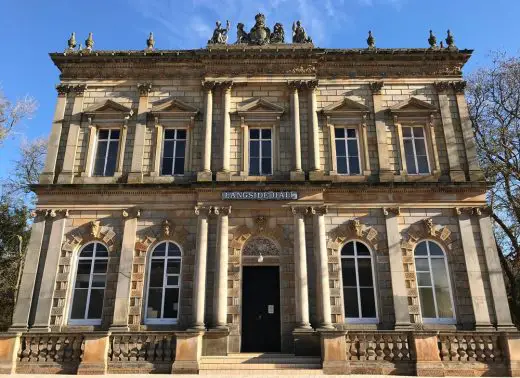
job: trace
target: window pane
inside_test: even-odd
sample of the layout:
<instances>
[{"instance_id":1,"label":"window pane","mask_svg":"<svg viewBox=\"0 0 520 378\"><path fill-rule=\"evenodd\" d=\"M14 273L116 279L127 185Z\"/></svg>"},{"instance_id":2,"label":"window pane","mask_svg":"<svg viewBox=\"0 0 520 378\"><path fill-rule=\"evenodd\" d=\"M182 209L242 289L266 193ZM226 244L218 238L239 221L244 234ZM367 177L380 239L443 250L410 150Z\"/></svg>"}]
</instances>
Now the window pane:
<instances>
[{"instance_id":1,"label":"window pane","mask_svg":"<svg viewBox=\"0 0 520 378\"><path fill-rule=\"evenodd\" d=\"M359 158L357 157L351 157L349 158L350 174L358 174L360 173Z\"/></svg>"},{"instance_id":2,"label":"window pane","mask_svg":"<svg viewBox=\"0 0 520 378\"><path fill-rule=\"evenodd\" d=\"M365 244L358 242L356 242L356 244L357 254L360 256L370 256L370 252L368 248Z\"/></svg>"},{"instance_id":3,"label":"window pane","mask_svg":"<svg viewBox=\"0 0 520 378\"><path fill-rule=\"evenodd\" d=\"M87 319L101 319L103 306L104 289L92 289L90 295L89 307L88 312Z\"/></svg>"},{"instance_id":4,"label":"window pane","mask_svg":"<svg viewBox=\"0 0 520 378\"><path fill-rule=\"evenodd\" d=\"M108 251L106 247L104 245L99 243L95 243L96 245L96 257L108 257Z\"/></svg>"},{"instance_id":5,"label":"window pane","mask_svg":"<svg viewBox=\"0 0 520 378\"><path fill-rule=\"evenodd\" d=\"M180 260L172 260L170 259L167 264L167 274L180 274L180 267L181 263Z\"/></svg>"},{"instance_id":6,"label":"window pane","mask_svg":"<svg viewBox=\"0 0 520 378\"><path fill-rule=\"evenodd\" d=\"M422 127L414 127L413 129L413 133L415 137L420 137L418 138L424 137L424 131Z\"/></svg>"},{"instance_id":7,"label":"window pane","mask_svg":"<svg viewBox=\"0 0 520 378\"><path fill-rule=\"evenodd\" d=\"M272 158L263 158L262 161L262 173L267 175L268 174L272 174L271 159Z\"/></svg>"},{"instance_id":8,"label":"window pane","mask_svg":"<svg viewBox=\"0 0 520 378\"><path fill-rule=\"evenodd\" d=\"M150 272L150 287L162 287L163 285L164 264L164 260L152 260Z\"/></svg>"},{"instance_id":9,"label":"window pane","mask_svg":"<svg viewBox=\"0 0 520 378\"><path fill-rule=\"evenodd\" d=\"M451 298L450 293L448 288L440 288L436 287L435 292L437 303L438 310L440 318L453 318L453 311L451 303Z\"/></svg>"},{"instance_id":10,"label":"window pane","mask_svg":"<svg viewBox=\"0 0 520 378\"><path fill-rule=\"evenodd\" d=\"M411 128L409 127L403 127L402 129L403 135L403 137L409 137L413 136L411 134Z\"/></svg>"},{"instance_id":11,"label":"window pane","mask_svg":"<svg viewBox=\"0 0 520 378\"><path fill-rule=\"evenodd\" d=\"M260 155L259 141L251 141L250 144L250 157L259 157Z\"/></svg>"},{"instance_id":12,"label":"window pane","mask_svg":"<svg viewBox=\"0 0 520 378\"><path fill-rule=\"evenodd\" d=\"M348 160L344 157L338 157L337 160L337 172L340 174L348 174L347 161Z\"/></svg>"},{"instance_id":13,"label":"window pane","mask_svg":"<svg viewBox=\"0 0 520 378\"><path fill-rule=\"evenodd\" d=\"M178 141L176 144L176 147L175 156L179 158L184 158L185 156L185 148L186 142L182 141Z\"/></svg>"},{"instance_id":14,"label":"window pane","mask_svg":"<svg viewBox=\"0 0 520 378\"><path fill-rule=\"evenodd\" d=\"M106 273L107 271L107 267L108 261L106 260L99 260L94 262L94 273Z\"/></svg>"},{"instance_id":15,"label":"window pane","mask_svg":"<svg viewBox=\"0 0 520 378\"><path fill-rule=\"evenodd\" d=\"M346 156L346 152L345 141L343 140L336 140L336 156L340 157L342 156Z\"/></svg>"},{"instance_id":16,"label":"window pane","mask_svg":"<svg viewBox=\"0 0 520 378\"><path fill-rule=\"evenodd\" d=\"M177 132L177 139L186 139L186 130L182 129L178 129Z\"/></svg>"},{"instance_id":17,"label":"window pane","mask_svg":"<svg viewBox=\"0 0 520 378\"><path fill-rule=\"evenodd\" d=\"M344 288L344 301L345 313L346 317L351 318L359 318L359 312L357 292L357 288Z\"/></svg>"},{"instance_id":18,"label":"window pane","mask_svg":"<svg viewBox=\"0 0 520 378\"><path fill-rule=\"evenodd\" d=\"M161 318L162 293L162 289L149 289L148 294L148 301L146 314L147 318Z\"/></svg>"},{"instance_id":19,"label":"window pane","mask_svg":"<svg viewBox=\"0 0 520 378\"><path fill-rule=\"evenodd\" d=\"M118 130L111 129L113 130L111 130L110 139L119 139L120 131Z\"/></svg>"},{"instance_id":20,"label":"window pane","mask_svg":"<svg viewBox=\"0 0 520 378\"><path fill-rule=\"evenodd\" d=\"M355 157L359 156L358 151L357 144L357 140L347 140L348 154L350 156L355 156Z\"/></svg>"},{"instance_id":21,"label":"window pane","mask_svg":"<svg viewBox=\"0 0 520 378\"><path fill-rule=\"evenodd\" d=\"M341 255L348 256L354 256L354 244L353 242L349 242L342 248Z\"/></svg>"},{"instance_id":22,"label":"window pane","mask_svg":"<svg viewBox=\"0 0 520 378\"><path fill-rule=\"evenodd\" d=\"M430 274L429 272L418 272L417 275L417 281L419 286L431 286L432 284Z\"/></svg>"},{"instance_id":23,"label":"window pane","mask_svg":"<svg viewBox=\"0 0 520 378\"><path fill-rule=\"evenodd\" d=\"M420 300L421 305L422 317L427 318L436 318L434 301L432 288L419 288L419 292Z\"/></svg>"},{"instance_id":24,"label":"window pane","mask_svg":"<svg viewBox=\"0 0 520 378\"><path fill-rule=\"evenodd\" d=\"M375 318L376 316L375 300L374 293L374 288L360 288L361 305L362 317L367 318Z\"/></svg>"},{"instance_id":25,"label":"window pane","mask_svg":"<svg viewBox=\"0 0 520 378\"><path fill-rule=\"evenodd\" d=\"M91 257L92 255L95 243L90 243L92 244L89 244L82 249L80 253L80 257Z\"/></svg>"},{"instance_id":26,"label":"window pane","mask_svg":"<svg viewBox=\"0 0 520 378\"><path fill-rule=\"evenodd\" d=\"M179 284L179 276L168 276L167 279L167 285L174 286L180 285Z\"/></svg>"},{"instance_id":27,"label":"window pane","mask_svg":"<svg viewBox=\"0 0 520 378\"><path fill-rule=\"evenodd\" d=\"M248 172L252 175L258 175L260 174L259 165L259 161L260 159L256 157L251 157L250 160L250 172Z\"/></svg>"},{"instance_id":28,"label":"window pane","mask_svg":"<svg viewBox=\"0 0 520 378\"><path fill-rule=\"evenodd\" d=\"M104 274L96 274L92 276L92 287L103 288L105 288L106 279L106 275Z\"/></svg>"},{"instance_id":29,"label":"window pane","mask_svg":"<svg viewBox=\"0 0 520 378\"><path fill-rule=\"evenodd\" d=\"M184 158L177 158L175 159L174 174L179 175L184 174L184 168L185 162Z\"/></svg>"},{"instance_id":30,"label":"window pane","mask_svg":"<svg viewBox=\"0 0 520 378\"><path fill-rule=\"evenodd\" d=\"M271 139L271 129L262 129L261 132L262 135L262 139Z\"/></svg>"},{"instance_id":31,"label":"window pane","mask_svg":"<svg viewBox=\"0 0 520 378\"><path fill-rule=\"evenodd\" d=\"M72 305L71 315L71 319L83 319L85 315L86 303L88 293L88 289L74 289L74 297Z\"/></svg>"},{"instance_id":32,"label":"window pane","mask_svg":"<svg viewBox=\"0 0 520 378\"><path fill-rule=\"evenodd\" d=\"M406 158L407 172L412 174L416 174L417 172L417 168L415 163L415 159L411 140L404 140L405 158Z\"/></svg>"},{"instance_id":33,"label":"window pane","mask_svg":"<svg viewBox=\"0 0 520 378\"><path fill-rule=\"evenodd\" d=\"M271 157L271 141L262 141L262 157Z\"/></svg>"},{"instance_id":34,"label":"window pane","mask_svg":"<svg viewBox=\"0 0 520 378\"><path fill-rule=\"evenodd\" d=\"M433 242L429 242L429 245L430 255L435 256L444 256L444 254L442 250L437 244Z\"/></svg>"},{"instance_id":35,"label":"window pane","mask_svg":"<svg viewBox=\"0 0 520 378\"><path fill-rule=\"evenodd\" d=\"M179 248L176 244L172 243L168 243L168 256L181 256L181 252Z\"/></svg>"},{"instance_id":36,"label":"window pane","mask_svg":"<svg viewBox=\"0 0 520 378\"><path fill-rule=\"evenodd\" d=\"M100 139L108 139L109 134L109 130L107 129L103 129L105 130L99 130L98 137Z\"/></svg>"},{"instance_id":37,"label":"window pane","mask_svg":"<svg viewBox=\"0 0 520 378\"><path fill-rule=\"evenodd\" d=\"M250 129L250 139L257 139L259 138L260 130L258 129Z\"/></svg>"},{"instance_id":38,"label":"window pane","mask_svg":"<svg viewBox=\"0 0 520 378\"><path fill-rule=\"evenodd\" d=\"M175 288L167 288L165 291L164 314L164 318L177 318L178 308L178 303L179 289Z\"/></svg>"},{"instance_id":39,"label":"window pane","mask_svg":"<svg viewBox=\"0 0 520 378\"><path fill-rule=\"evenodd\" d=\"M167 139L174 139L175 137L175 129L166 129L164 132L164 138Z\"/></svg>"},{"instance_id":40,"label":"window pane","mask_svg":"<svg viewBox=\"0 0 520 378\"><path fill-rule=\"evenodd\" d=\"M418 173L429 173L428 161L426 156L418 156L417 160L418 162L419 167L418 168Z\"/></svg>"},{"instance_id":41,"label":"window pane","mask_svg":"<svg viewBox=\"0 0 520 378\"><path fill-rule=\"evenodd\" d=\"M355 265L355 260L352 258L343 258L342 261L342 268L343 286L357 286L356 278Z\"/></svg>"},{"instance_id":42,"label":"window pane","mask_svg":"<svg viewBox=\"0 0 520 378\"><path fill-rule=\"evenodd\" d=\"M93 175L97 175L98 176L103 175L104 166L105 162L105 158L107 146L107 142L98 142L98 145L96 151L96 155L94 163L94 168Z\"/></svg>"},{"instance_id":43,"label":"window pane","mask_svg":"<svg viewBox=\"0 0 520 378\"><path fill-rule=\"evenodd\" d=\"M437 288L443 288L448 289L449 287L448 278L444 259L438 258L432 258L431 261L432 272L434 279L436 289Z\"/></svg>"},{"instance_id":44,"label":"window pane","mask_svg":"<svg viewBox=\"0 0 520 378\"><path fill-rule=\"evenodd\" d=\"M415 139L415 144L416 154L419 155L426 155L425 140L423 139Z\"/></svg>"},{"instance_id":45,"label":"window pane","mask_svg":"<svg viewBox=\"0 0 520 378\"><path fill-rule=\"evenodd\" d=\"M113 176L114 173L116 168L117 157L118 149L118 144L119 142L115 141L117 142L110 142L110 143L105 171L105 176Z\"/></svg>"},{"instance_id":46,"label":"window pane","mask_svg":"<svg viewBox=\"0 0 520 378\"><path fill-rule=\"evenodd\" d=\"M83 288L87 289L89 287L90 279L90 273L88 274L77 274L75 286L76 289L81 288Z\"/></svg>"},{"instance_id":47,"label":"window pane","mask_svg":"<svg viewBox=\"0 0 520 378\"><path fill-rule=\"evenodd\" d=\"M426 258L417 258L415 259L416 271L422 271L429 272L429 266L428 259Z\"/></svg>"},{"instance_id":48,"label":"window pane","mask_svg":"<svg viewBox=\"0 0 520 378\"><path fill-rule=\"evenodd\" d=\"M335 128L335 138L339 138L343 139L345 136L345 129L343 128Z\"/></svg>"},{"instance_id":49,"label":"window pane","mask_svg":"<svg viewBox=\"0 0 520 378\"><path fill-rule=\"evenodd\" d=\"M174 141L165 141L164 144L163 153L163 157L173 157L174 147Z\"/></svg>"},{"instance_id":50,"label":"window pane","mask_svg":"<svg viewBox=\"0 0 520 378\"><path fill-rule=\"evenodd\" d=\"M425 256L429 253L427 253L426 242L424 241L419 243L418 243L415 249L415 255L420 255Z\"/></svg>"},{"instance_id":51,"label":"window pane","mask_svg":"<svg viewBox=\"0 0 520 378\"><path fill-rule=\"evenodd\" d=\"M91 271L91 260L79 260L78 265L77 274L80 275L85 274L89 275Z\"/></svg>"},{"instance_id":52,"label":"window pane","mask_svg":"<svg viewBox=\"0 0 520 378\"><path fill-rule=\"evenodd\" d=\"M372 287L373 285L372 270L371 263L371 259L369 258L358 258L358 262L359 282L360 286L367 286Z\"/></svg>"},{"instance_id":53,"label":"window pane","mask_svg":"<svg viewBox=\"0 0 520 378\"><path fill-rule=\"evenodd\" d=\"M173 158L163 158L161 175L170 175L172 174L172 170Z\"/></svg>"},{"instance_id":54,"label":"window pane","mask_svg":"<svg viewBox=\"0 0 520 378\"><path fill-rule=\"evenodd\" d=\"M159 243L154 249L153 254L154 258L156 256L164 256L165 254L166 247L166 243Z\"/></svg>"},{"instance_id":55,"label":"window pane","mask_svg":"<svg viewBox=\"0 0 520 378\"><path fill-rule=\"evenodd\" d=\"M354 129L347 129L347 137L350 138L356 138L356 130Z\"/></svg>"}]
</instances>

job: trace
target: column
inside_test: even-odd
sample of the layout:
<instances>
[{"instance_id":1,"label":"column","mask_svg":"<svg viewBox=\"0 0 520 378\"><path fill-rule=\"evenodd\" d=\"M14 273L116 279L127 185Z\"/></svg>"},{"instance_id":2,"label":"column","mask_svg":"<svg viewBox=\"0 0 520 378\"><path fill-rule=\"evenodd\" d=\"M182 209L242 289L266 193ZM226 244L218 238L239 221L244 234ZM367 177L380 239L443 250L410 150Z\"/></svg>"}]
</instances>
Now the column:
<instances>
[{"instance_id":1,"label":"column","mask_svg":"<svg viewBox=\"0 0 520 378\"><path fill-rule=\"evenodd\" d=\"M320 313L321 317L320 322L320 328L332 329L331 303L330 298L329 276L328 265L328 256L326 242L325 215L327 212L327 207L312 207L311 211L314 217L314 237L316 240L316 249L315 253L317 266L318 296L320 307Z\"/></svg>"},{"instance_id":2,"label":"column","mask_svg":"<svg viewBox=\"0 0 520 378\"><path fill-rule=\"evenodd\" d=\"M466 209L456 208L457 212L460 232L466 267L467 272L473 310L476 324L475 325L476 329L489 329L491 325L484 287L482 274L478 258L471 220L471 215L472 209Z\"/></svg>"},{"instance_id":3,"label":"column","mask_svg":"<svg viewBox=\"0 0 520 378\"><path fill-rule=\"evenodd\" d=\"M494 306L497 325L497 329L509 329L514 330L515 328L512 322L508 299L504 281L503 272L501 265L500 260L496 246L490 215L485 213L480 209L476 209L479 221L480 231L490 283Z\"/></svg>"},{"instance_id":4,"label":"column","mask_svg":"<svg viewBox=\"0 0 520 378\"><path fill-rule=\"evenodd\" d=\"M212 133L212 121L213 95L212 91L216 83L209 81L203 81L202 86L204 91L205 99L204 126L204 139L203 162L203 170L197 174L197 181L211 181L212 179L211 167Z\"/></svg>"},{"instance_id":5,"label":"column","mask_svg":"<svg viewBox=\"0 0 520 378\"><path fill-rule=\"evenodd\" d=\"M135 133L130 172L128 176L128 183L139 183L143 182L143 159L145 142L146 128L147 123L146 121L146 117L148 109L148 96L152 88L151 83L137 84L137 86L139 93L139 103L137 113L137 120L135 128Z\"/></svg>"},{"instance_id":6,"label":"column","mask_svg":"<svg viewBox=\"0 0 520 378\"><path fill-rule=\"evenodd\" d=\"M464 93L466 82L462 81L453 83L453 86L456 96L458 111L460 119L467 161L469 172L469 177L471 181L483 181L484 177L483 173L479 166L477 156L475 139L467 104Z\"/></svg>"},{"instance_id":7,"label":"column","mask_svg":"<svg viewBox=\"0 0 520 378\"><path fill-rule=\"evenodd\" d=\"M450 173L449 173L451 181L457 182L465 181L465 176L460 164L458 151L457 150L457 144L450 107L448 93L447 93L449 86L447 82L437 82L433 84L437 91L438 95L442 125L447 151L449 168Z\"/></svg>"},{"instance_id":8,"label":"column","mask_svg":"<svg viewBox=\"0 0 520 378\"><path fill-rule=\"evenodd\" d=\"M45 210L36 210L31 230L31 234L25 257L22 275L19 288L13 315L13 323L8 331L25 331L27 330L30 313L31 305L33 297L40 256L45 228Z\"/></svg>"},{"instance_id":9,"label":"column","mask_svg":"<svg viewBox=\"0 0 520 378\"><path fill-rule=\"evenodd\" d=\"M296 301L296 322L298 323L297 327L304 329L311 329L309 318L308 287L307 262L306 253L305 228L304 216L308 209L293 207L292 211L294 215L294 237L295 247L294 251L295 267Z\"/></svg>"},{"instance_id":10,"label":"column","mask_svg":"<svg viewBox=\"0 0 520 378\"><path fill-rule=\"evenodd\" d=\"M375 120L378 156L379 168L379 177L380 181L393 181L393 172L391 172L390 168L388 152L387 135L385 117L385 108L383 108L381 90L383 86L383 82L370 82L370 88L372 92Z\"/></svg>"},{"instance_id":11,"label":"column","mask_svg":"<svg viewBox=\"0 0 520 378\"><path fill-rule=\"evenodd\" d=\"M50 331L50 318L56 278L63 240L65 224L68 216L68 210L58 212L52 209L49 213L50 217L53 218L47 251L44 266L38 299L36 306L34 326L30 330L42 332Z\"/></svg>"},{"instance_id":12,"label":"column","mask_svg":"<svg viewBox=\"0 0 520 378\"><path fill-rule=\"evenodd\" d=\"M309 117L311 136L313 153L312 154L311 169L310 180L323 180L323 172L321 168L320 140L319 137L319 128L317 110L317 104L316 93L318 84L318 80L312 80L307 82L309 111Z\"/></svg>"},{"instance_id":13,"label":"column","mask_svg":"<svg viewBox=\"0 0 520 378\"><path fill-rule=\"evenodd\" d=\"M126 145L127 134L128 128L128 118L130 117L125 117L123 126L122 126L121 130L120 143L117 161L116 170L114 174L114 177L121 177L122 175L124 160Z\"/></svg>"},{"instance_id":14,"label":"column","mask_svg":"<svg viewBox=\"0 0 520 378\"><path fill-rule=\"evenodd\" d=\"M120 255L116 292L114 307L113 321L111 327L112 330L129 330L128 326L129 306L131 283L132 268L136 239L137 225L139 210L136 211L137 214L130 214L130 210L123 210L123 219L124 225L122 245Z\"/></svg>"},{"instance_id":15,"label":"column","mask_svg":"<svg viewBox=\"0 0 520 378\"><path fill-rule=\"evenodd\" d=\"M384 208L383 212L385 216L390 268L393 297L395 320L395 329L408 329L411 327L408 303L408 296L405 281L404 267L402 258L401 241L398 224L399 216L399 208Z\"/></svg>"},{"instance_id":16,"label":"column","mask_svg":"<svg viewBox=\"0 0 520 378\"><path fill-rule=\"evenodd\" d=\"M231 90L233 82L229 81L221 83L222 89L223 101L222 106L223 110L222 115L223 120L222 137L223 142L222 157L222 167L221 171L217 175L217 180L229 180L231 175L230 170L230 141L231 127L230 112L231 94Z\"/></svg>"},{"instance_id":17,"label":"column","mask_svg":"<svg viewBox=\"0 0 520 378\"><path fill-rule=\"evenodd\" d=\"M301 142L300 112L299 107L299 95L298 91L300 86L300 82L289 82L289 86L291 93L291 118L293 127L294 137L294 168L290 175L290 179L294 181L302 181L305 179L305 175L302 169Z\"/></svg>"},{"instance_id":18,"label":"column","mask_svg":"<svg viewBox=\"0 0 520 378\"><path fill-rule=\"evenodd\" d=\"M55 169L62 129L62 125L65 113L67 95L69 92L70 86L61 84L56 87L58 93L58 97L55 109L51 132L48 143L45 165L44 169L40 176L40 184L52 184L54 180Z\"/></svg>"},{"instance_id":19,"label":"column","mask_svg":"<svg viewBox=\"0 0 520 378\"><path fill-rule=\"evenodd\" d=\"M195 213L198 217L197 226L197 234L196 247L195 266L193 290L194 299L193 300L193 316L192 329L205 329L204 319L205 307L205 298L207 259L208 227L208 218L210 210L208 207L195 206Z\"/></svg>"},{"instance_id":20,"label":"column","mask_svg":"<svg viewBox=\"0 0 520 378\"><path fill-rule=\"evenodd\" d=\"M74 166L76 157L77 145L83 107L83 95L87 85L78 85L71 87L75 95L69 128L65 153L62 171L59 176L57 182L60 184L70 184L73 182L74 172Z\"/></svg>"},{"instance_id":21,"label":"column","mask_svg":"<svg viewBox=\"0 0 520 378\"><path fill-rule=\"evenodd\" d=\"M214 209L215 214L218 215L217 236L217 245L216 268L217 275L215 285L214 310L214 323L217 328L227 328L227 312L228 282L228 247L229 235L228 231L229 215L231 211L231 206L226 207L219 207Z\"/></svg>"}]
</instances>

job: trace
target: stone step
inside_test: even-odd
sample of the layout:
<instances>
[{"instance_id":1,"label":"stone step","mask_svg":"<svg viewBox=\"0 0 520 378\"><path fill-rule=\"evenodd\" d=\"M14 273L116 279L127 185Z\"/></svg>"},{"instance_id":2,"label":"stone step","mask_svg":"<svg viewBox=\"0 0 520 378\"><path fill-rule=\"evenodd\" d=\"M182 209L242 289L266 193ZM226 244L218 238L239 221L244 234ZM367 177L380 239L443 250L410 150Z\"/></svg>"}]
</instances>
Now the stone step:
<instances>
[{"instance_id":1,"label":"stone step","mask_svg":"<svg viewBox=\"0 0 520 378\"><path fill-rule=\"evenodd\" d=\"M264 378L268 377L291 376L304 376L311 377L324 375L322 369L284 369L262 370L256 369L258 370L244 368L239 370L223 370L219 369L205 370L200 370L199 375L207 375L223 377L232 376L256 376Z\"/></svg>"},{"instance_id":2,"label":"stone step","mask_svg":"<svg viewBox=\"0 0 520 378\"><path fill-rule=\"evenodd\" d=\"M238 354L231 354L227 356L203 356L201 360L200 367L200 371L213 371L221 373L223 371L254 371L258 372L268 370L270 373L277 370L300 372L305 371L314 373L321 372L321 361L320 357L297 356L290 354L264 353L242 353Z\"/></svg>"}]
</instances>

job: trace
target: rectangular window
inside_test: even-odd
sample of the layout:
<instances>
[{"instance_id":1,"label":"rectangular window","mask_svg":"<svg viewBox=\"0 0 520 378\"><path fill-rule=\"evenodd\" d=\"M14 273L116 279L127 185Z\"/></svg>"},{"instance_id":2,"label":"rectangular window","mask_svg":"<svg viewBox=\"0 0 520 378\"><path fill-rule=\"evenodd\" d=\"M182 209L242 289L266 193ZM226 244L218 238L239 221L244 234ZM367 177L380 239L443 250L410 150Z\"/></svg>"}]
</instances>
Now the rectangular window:
<instances>
[{"instance_id":1,"label":"rectangular window","mask_svg":"<svg viewBox=\"0 0 520 378\"><path fill-rule=\"evenodd\" d=\"M117 129L98 129L96 151L94 161L93 176L113 176L115 172L119 148L119 141L120 131Z\"/></svg>"},{"instance_id":2,"label":"rectangular window","mask_svg":"<svg viewBox=\"0 0 520 378\"><path fill-rule=\"evenodd\" d=\"M335 134L336 155L337 167L337 174L356 175L361 173L360 168L359 146L358 141L358 133L356 128L341 128L335 127Z\"/></svg>"},{"instance_id":3,"label":"rectangular window","mask_svg":"<svg viewBox=\"0 0 520 378\"><path fill-rule=\"evenodd\" d=\"M186 139L187 133L185 129L166 129L164 132L164 136L162 156L162 162L161 175L184 175L186 144Z\"/></svg>"},{"instance_id":4,"label":"rectangular window","mask_svg":"<svg viewBox=\"0 0 520 378\"><path fill-rule=\"evenodd\" d=\"M259 129L249 129L249 174L258 176L261 175L271 175L273 170L272 165L272 130L267 128Z\"/></svg>"},{"instance_id":5,"label":"rectangular window","mask_svg":"<svg viewBox=\"0 0 520 378\"><path fill-rule=\"evenodd\" d=\"M430 174L427 152L425 134L423 126L418 126L411 127L407 126L402 128L404 149L407 171L408 174Z\"/></svg>"}]
</instances>

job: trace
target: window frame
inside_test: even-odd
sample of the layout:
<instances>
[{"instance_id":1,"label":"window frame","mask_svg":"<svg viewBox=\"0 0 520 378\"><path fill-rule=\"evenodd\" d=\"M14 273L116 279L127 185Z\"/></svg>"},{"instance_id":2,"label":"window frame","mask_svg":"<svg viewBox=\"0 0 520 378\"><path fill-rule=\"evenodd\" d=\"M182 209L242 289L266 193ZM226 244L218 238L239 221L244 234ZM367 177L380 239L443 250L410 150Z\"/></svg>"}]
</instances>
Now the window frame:
<instances>
[{"instance_id":1,"label":"window frame","mask_svg":"<svg viewBox=\"0 0 520 378\"><path fill-rule=\"evenodd\" d=\"M449 268L447 255L444 247L436 241L431 239L423 239L417 242L413 250L413 258L414 270L416 278L416 285L419 304L419 314L423 324L448 324L446 325L456 324L457 319L456 310L453 293L453 289L451 281L451 276ZM428 244L430 242L435 244L440 248L443 253L442 258L444 261L448 283L451 304L453 315L451 318L442 318L438 317L434 318L427 318L422 315L423 310L421 304L421 300L419 288L428 286L419 286L416 263L416 256L415 252L418 245L423 242L426 242L427 254L426 256L419 256L419 258L427 259L428 261L430 278L432 285L428 287L432 288L435 310L435 311L438 316L439 310L438 312L437 300L434 288L435 282L432 271L430 248ZM440 259L441 257L434 256L435 259Z\"/></svg>"},{"instance_id":2,"label":"window frame","mask_svg":"<svg viewBox=\"0 0 520 378\"><path fill-rule=\"evenodd\" d=\"M144 296L145 294L145 299L143 302L143 314L142 318L145 325L177 325L181 315L182 282L183 266L184 268L183 259L184 255L183 250L180 244L172 240L161 240L150 248L148 255L149 257L146 266L146 278ZM153 253L158 245L171 243L176 245L180 251L180 257L167 257L167 247L165 250L165 255L161 260L165 262L163 274L163 282L161 300L161 314L164 314L164 304L165 288L178 288L178 303L177 318L148 318L147 313L149 295L151 271L151 266L153 259ZM168 259L180 261L180 270L178 276L179 277L178 286L171 286L167 285L167 263Z\"/></svg>"},{"instance_id":3,"label":"window frame","mask_svg":"<svg viewBox=\"0 0 520 378\"><path fill-rule=\"evenodd\" d=\"M343 317L345 324L379 324L379 312L378 289L377 285L374 254L372 248L365 242L359 239L350 239L343 244L339 249L339 253L341 264L340 269L342 273L343 263L343 259L352 259L355 261L356 279L356 286L358 302L358 313L361 314L362 312L360 290L361 288L359 284L358 258L370 259L371 264L374 300L376 316L371 318L363 317L350 318L346 316L344 291L345 287L343 280L343 275L341 272L341 295L343 302L343 306L342 311L344 312ZM360 243L366 246L370 254L370 257L361 256L360 258L357 254L357 250L356 243ZM354 256L342 256L342 250L347 244L352 242L354 243L354 249L355 253Z\"/></svg>"},{"instance_id":4,"label":"window frame","mask_svg":"<svg viewBox=\"0 0 520 378\"><path fill-rule=\"evenodd\" d=\"M430 155L428 132L426 125L414 124L404 124L400 126L400 135L402 146L402 152L403 154L401 158L404 169L407 175L414 176L428 176L433 174ZM423 139L427 161L428 168L428 172L424 173L419 173L419 167L415 142L416 139ZM408 165L406 161L406 150L404 144L404 140L411 140L413 149L414 157L417 173L410 173L408 169ZM416 137L412 129L421 128L423 131L423 137ZM404 128L411 128L411 137L404 137Z\"/></svg>"},{"instance_id":5,"label":"window frame","mask_svg":"<svg viewBox=\"0 0 520 378\"><path fill-rule=\"evenodd\" d=\"M363 161L361 157L362 153L360 141L360 131L358 126L352 125L335 125L333 129L334 135L332 136L334 141L334 147L336 167L336 174L340 176L363 176ZM356 138L355 137L358 153L359 173L351 173L349 160L348 149L348 140L352 140L355 138L348 138L346 131L349 129L355 130ZM348 173L340 173L337 168L338 162L338 158L336 144L336 140L343 140L345 143L346 156L344 157L346 161L347 165ZM335 133L337 129L345 129L345 137L343 138L336 138Z\"/></svg>"},{"instance_id":6,"label":"window frame","mask_svg":"<svg viewBox=\"0 0 520 378\"><path fill-rule=\"evenodd\" d=\"M164 127L163 125L162 130L161 147L160 152L159 172L159 176L166 177L181 177L186 175L187 170L188 166L187 155L189 151L189 145L188 147L189 137L189 128L185 127L177 127L173 126ZM182 174L163 174L162 172L164 161L164 145L166 141L165 134L167 130L176 130L175 134L177 135L177 130L184 130L186 134L184 141L185 145L184 159L183 172ZM172 139L175 141L173 162L172 163L172 169L174 169L176 156L175 155L177 144L178 139ZM159 129L158 132L161 132Z\"/></svg>"},{"instance_id":7,"label":"window frame","mask_svg":"<svg viewBox=\"0 0 520 378\"><path fill-rule=\"evenodd\" d=\"M74 262L72 274L73 279L73 283L70 287L70 299L68 302L67 321L67 325L72 326L97 326L101 325L103 320L104 304L106 292L108 269L110 261L110 251L107 245L98 240L93 240L81 246L76 252ZM94 263L97 259L95 258L96 246L94 246L93 255L91 258L81 258L80 254L89 244L101 244L106 248L108 255L106 258L107 264L107 270L105 274L105 283L104 288L101 319L71 319L72 313L76 286L78 267L81 260L92 260L91 270L89 277L89 283L87 299L87 305L85 308L85 314L88 314L88 310L90 303L90 294L92 287L92 283ZM105 260L105 257L100 259Z\"/></svg>"},{"instance_id":8,"label":"window frame","mask_svg":"<svg viewBox=\"0 0 520 378\"><path fill-rule=\"evenodd\" d=\"M247 128L247 143L248 147L247 149L248 153L247 160L248 160L247 165L248 170L246 175L253 177L269 177L274 175L275 167L274 161L275 157L274 140L274 128L271 126L251 126ZM267 174L261 172L258 174L251 174L251 138L250 136L251 130L270 130L271 134L270 143L271 141L271 157L270 155L271 163L271 173ZM262 167L262 150L261 145L263 141L268 141L263 139L260 134L260 139L254 139L260 142L260 156L257 158L260 159L260 172Z\"/></svg>"},{"instance_id":9,"label":"window frame","mask_svg":"<svg viewBox=\"0 0 520 378\"><path fill-rule=\"evenodd\" d=\"M123 128L119 127L101 127L97 126L99 127L95 127L94 136L94 140L93 151L90 164L90 170L89 175L96 178L109 177L115 177L121 170L122 166L122 162L121 151L123 139ZM95 163L100 141L99 137L99 133L105 130L109 130L109 139L107 139L107 149L105 153L103 175L95 175ZM117 156L114 169L114 175L105 175L110 143L111 142L116 140L110 138L113 131L119 131L118 146L116 153Z\"/></svg>"}]
</instances>

